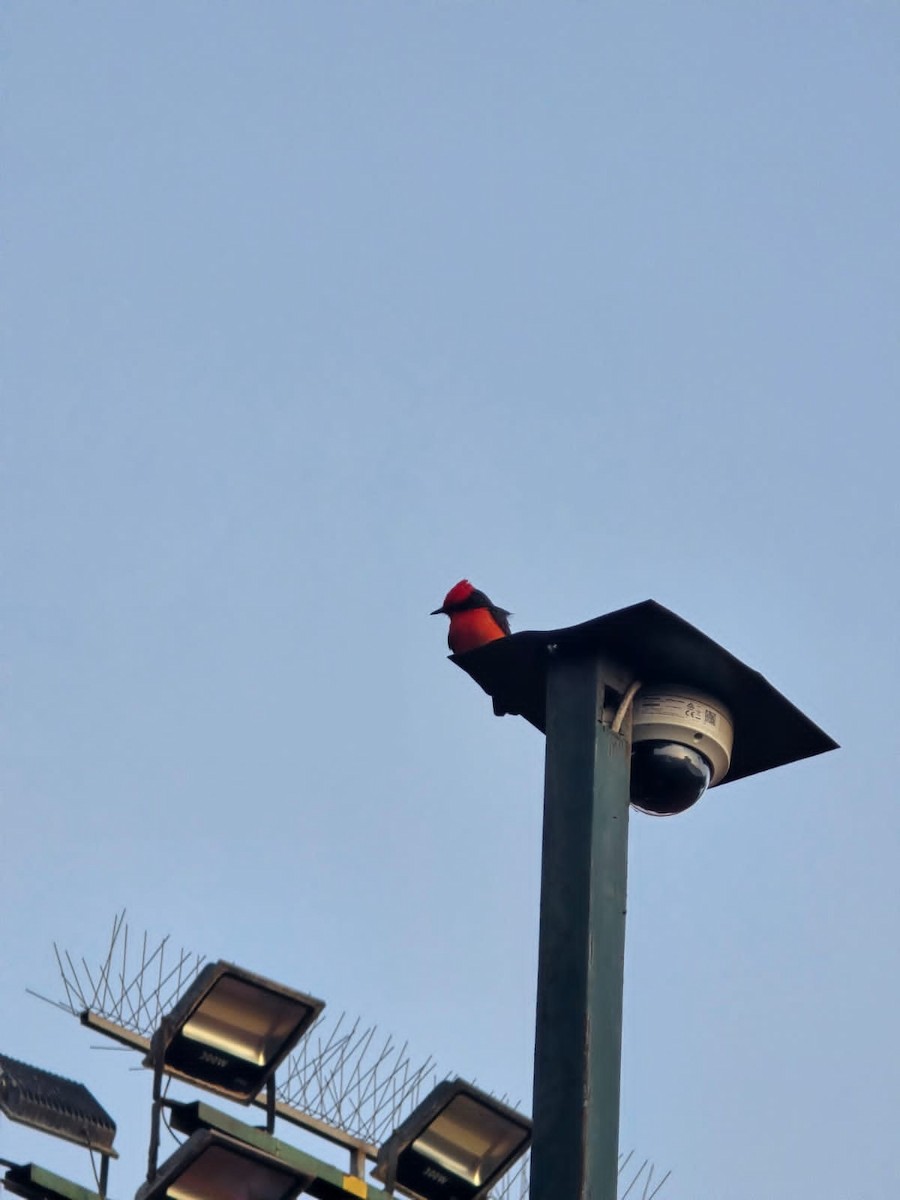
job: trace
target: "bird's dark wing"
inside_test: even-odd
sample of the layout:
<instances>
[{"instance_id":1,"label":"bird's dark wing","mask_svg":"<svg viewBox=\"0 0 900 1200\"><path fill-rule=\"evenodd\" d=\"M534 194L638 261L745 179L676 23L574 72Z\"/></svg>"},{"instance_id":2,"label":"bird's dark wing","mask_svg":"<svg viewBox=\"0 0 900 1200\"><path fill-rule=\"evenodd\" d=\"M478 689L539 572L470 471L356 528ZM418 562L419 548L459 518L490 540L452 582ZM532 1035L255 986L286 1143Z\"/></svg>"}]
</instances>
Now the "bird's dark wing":
<instances>
[{"instance_id":1,"label":"bird's dark wing","mask_svg":"<svg viewBox=\"0 0 900 1200\"><path fill-rule=\"evenodd\" d=\"M451 611L462 611L482 608L487 609L497 624L503 631L506 636L511 633L508 619L512 614L506 610L493 604L489 597L483 592L477 589L473 589L469 596L462 602L453 606Z\"/></svg>"},{"instance_id":2,"label":"bird's dark wing","mask_svg":"<svg viewBox=\"0 0 900 1200\"><path fill-rule=\"evenodd\" d=\"M512 615L510 612L492 604L488 604L488 608L493 618L506 635L510 635L511 631L508 618Z\"/></svg>"}]
</instances>

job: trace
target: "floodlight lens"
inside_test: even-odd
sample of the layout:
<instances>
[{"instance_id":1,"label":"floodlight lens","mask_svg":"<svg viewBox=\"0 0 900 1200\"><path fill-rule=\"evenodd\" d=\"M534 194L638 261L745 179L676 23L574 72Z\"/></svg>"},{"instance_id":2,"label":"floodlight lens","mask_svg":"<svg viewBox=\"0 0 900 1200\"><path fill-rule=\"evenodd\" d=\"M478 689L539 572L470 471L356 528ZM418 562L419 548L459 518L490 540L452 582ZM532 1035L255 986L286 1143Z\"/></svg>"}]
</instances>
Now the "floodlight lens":
<instances>
[{"instance_id":1,"label":"floodlight lens","mask_svg":"<svg viewBox=\"0 0 900 1200\"><path fill-rule=\"evenodd\" d=\"M290 1036L297 1024L297 1005L295 1001L272 994L255 985L233 977L224 976L205 998L184 1026L182 1031L185 1038L212 1047L256 1066L262 1066L269 1062Z\"/></svg>"},{"instance_id":2,"label":"floodlight lens","mask_svg":"<svg viewBox=\"0 0 900 1200\"><path fill-rule=\"evenodd\" d=\"M490 1179L503 1163L528 1136L527 1131L510 1123L505 1117L480 1104L472 1097L463 1094L456 1096L413 1144L413 1149L454 1175L475 1186L480 1186Z\"/></svg>"},{"instance_id":3,"label":"floodlight lens","mask_svg":"<svg viewBox=\"0 0 900 1200\"><path fill-rule=\"evenodd\" d=\"M171 1200L280 1200L297 1195L300 1190L295 1176L266 1164L256 1163L237 1152L220 1146L211 1146L175 1180L166 1189L165 1196Z\"/></svg>"},{"instance_id":4,"label":"floodlight lens","mask_svg":"<svg viewBox=\"0 0 900 1200\"><path fill-rule=\"evenodd\" d=\"M203 1129L192 1134L151 1179L138 1190L136 1200L292 1200L307 1188L311 1177L294 1169L265 1152L214 1131Z\"/></svg>"},{"instance_id":5,"label":"floodlight lens","mask_svg":"<svg viewBox=\"0 0 900 1200\"><path fill-rule=\"evenodd\" d=\"M709 785L711 778L711 768L707 759L693 748L673 742L649 740L635 744L633 751L631 769L631 803L640 810L655 815L674 815L685 811L700 799Z\"/></svg>"}]
</instances>

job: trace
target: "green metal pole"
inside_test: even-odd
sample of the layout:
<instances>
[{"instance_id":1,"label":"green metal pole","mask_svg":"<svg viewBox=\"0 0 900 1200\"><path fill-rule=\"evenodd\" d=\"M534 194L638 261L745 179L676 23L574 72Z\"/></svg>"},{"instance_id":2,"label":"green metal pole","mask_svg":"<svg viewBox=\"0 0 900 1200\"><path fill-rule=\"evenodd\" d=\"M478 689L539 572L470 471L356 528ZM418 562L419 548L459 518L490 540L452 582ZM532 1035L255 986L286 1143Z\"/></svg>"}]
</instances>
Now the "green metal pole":
<instances>
[{"instance_id":1,"label":"green metal pole","mask_svg":"<svg viewBox=\"0 0 900 1200\"><path fill-rule=\"evenodd\" d=\"M534 1131L531 1166L531 1200L615 1200L617 1190L620 1077L630 769L630 721L625 722L626 735L611 732L608 687L621 695L627 681L598 660L554 657L548 677L543 849L533 1111Z\"/></svg>"}]
</instances>

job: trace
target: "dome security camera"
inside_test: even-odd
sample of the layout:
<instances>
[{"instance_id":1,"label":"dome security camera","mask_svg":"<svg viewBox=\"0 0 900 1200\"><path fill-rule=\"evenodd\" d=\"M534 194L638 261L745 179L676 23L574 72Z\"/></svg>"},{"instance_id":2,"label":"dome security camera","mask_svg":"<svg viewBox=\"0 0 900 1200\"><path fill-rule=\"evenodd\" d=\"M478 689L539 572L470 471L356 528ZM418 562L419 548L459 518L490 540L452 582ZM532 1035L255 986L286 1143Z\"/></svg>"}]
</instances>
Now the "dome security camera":
<instances>
[{"instance_id":1,"label":"dome security camera","mask_svg":"<svg viewBox=\"0 0 900 1200\"><path fill-rule=\"evenodd\" d=\"M641 811L655 815L670 815L683 812L697 802L709 786L721 782L730 767L733 739L733 726L730 714L720 703L707 695L679 686L651 686L640 690L635 698L633 713L631 782L630 803Z\"/></svg>"}]
</instances>

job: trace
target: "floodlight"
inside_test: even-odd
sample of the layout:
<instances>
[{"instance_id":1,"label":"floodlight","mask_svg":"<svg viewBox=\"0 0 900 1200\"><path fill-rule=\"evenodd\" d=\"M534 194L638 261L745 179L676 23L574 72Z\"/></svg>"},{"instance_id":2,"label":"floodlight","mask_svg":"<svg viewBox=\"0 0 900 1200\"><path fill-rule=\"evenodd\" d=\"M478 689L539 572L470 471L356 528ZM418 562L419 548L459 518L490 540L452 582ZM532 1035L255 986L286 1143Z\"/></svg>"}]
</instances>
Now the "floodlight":
<instances>
[{"instance_id":1,"label":"floodlight","mask_svg":"<svg viewBox=\"0 0 900 1200\"><path fill-rule=\"evenodd\" d=\"M139 1190L136 1200L284 1200L302 1192L321 1200L389 1200L381 1190L368 1187L363 1178L349 1175L264 1131L253 1127L200 1102L184 1103L166 1101L172 1129L187 1136L187 1141Z\"/></svg>"},{"instance_id":2,"label":"floodlight","mask_svg":"<svg viewBox=\"0 0 900 1200\"><path fill-rule=\"evenodd\" d=\"M113 1144L116 1131L115 1123L84 1085L39 1068L24 1063L0 1054L0 1111L10 1119L77 1144L109 1157L117 1157Z\"/></svg>"},{"instance_id":3,"label":"floodlight","mask_svg":"<svg viewBox=\"0 0 900 1200\"><path fill-rule=\"evenodd\" d=\"M205 967L162 1022L152 1039L146 1065L248 1105L271 1079L279 1065L322 1012L324 1002L221 961Z\"/></svg>"},{"instance_id":4,"label":"floodlight","mask_svg":"<svg viewBox=\"0 0 900 1200\"><path fill-rule=\"evenodd\" d=\"M10 1164L2 1179L3 1186L10 1192L27 1200L103 1200L103 1193L97 1193L32 1163L27 1164Z\"/></svg>"},{"instance_id":5,"label":"floodlight","mask_svg":"<svg viewBox=\"0 0 900 1200\"><path fill-rule=\"evenodd\" d=\"M212 1129L199 1129L164 1163L154 1177L141 1186L134 1200L233 1200L237 1197L248 1200L292 1200L305 1190L314 1177L297 1171L274 1155Z\"/></svg>"},{"instance_id":6,"label":"floodlight","mask_svg":"<svg viewBox=\"0 0 900 1200\"><path fill-rule=\"evenodd\" d=\"M6 1190L27 1200L104 1200L105 1194L102 1188L99 1193L87 1188L47 1170L33 1163L19 1164L7 1163L3 1160L8 1169L2 1178L2 1183Z\"/></svg>"},{"instance_id":7,"label":"floodlight","mask_svg":"<svg viewBox=\"0 0 900 1200\"><path fill-rule=\"evenodd\" d=\"M458 1079L440 1084L395 1131L380 1149L373 1175L390 1190L396 1186L419 1200L475 1200L486 1195L490 1188L526 1150L531 1140L531 1122L513 1109Z\"/></svg>"}]
</instances>

